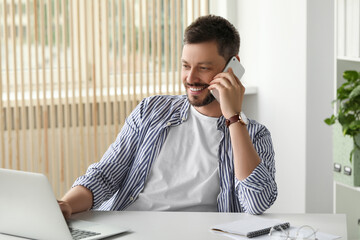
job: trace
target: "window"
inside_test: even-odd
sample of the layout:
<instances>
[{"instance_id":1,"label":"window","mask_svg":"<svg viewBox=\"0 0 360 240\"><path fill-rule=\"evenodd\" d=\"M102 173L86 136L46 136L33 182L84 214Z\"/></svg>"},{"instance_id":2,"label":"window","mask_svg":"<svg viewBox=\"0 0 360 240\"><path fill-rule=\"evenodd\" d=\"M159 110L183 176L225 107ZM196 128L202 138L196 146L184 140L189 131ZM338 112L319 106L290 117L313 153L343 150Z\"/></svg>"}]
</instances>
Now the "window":
<instances>
[{"instance_id":1,"label":"window","mask_svg":"<svg viewBox=\"0 0 360 240\"><path fill-rule=\"evenodd\" d=\"M98 161L108 146L115 138L125 118L143 97L155 94L178 94L182 92L179 74L183 30L193 19L208 12L208 0L88 0L82 1L60 0L1 0L0 5L0 132L0 166L10 168L44 172L49 176L60 195L70 186L75 177L82 173L91 162Z\"/></svg>"}]
</instances>

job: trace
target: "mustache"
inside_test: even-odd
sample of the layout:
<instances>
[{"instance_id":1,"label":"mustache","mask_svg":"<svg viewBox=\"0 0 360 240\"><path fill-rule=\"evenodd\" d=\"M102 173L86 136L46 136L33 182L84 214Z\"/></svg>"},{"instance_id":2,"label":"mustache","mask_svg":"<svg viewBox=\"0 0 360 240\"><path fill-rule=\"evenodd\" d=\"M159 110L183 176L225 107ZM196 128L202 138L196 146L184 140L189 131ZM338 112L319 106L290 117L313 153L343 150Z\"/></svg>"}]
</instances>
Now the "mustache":
<instances>
[{"instance_id":1,"label":"mustache","mask_svg":"<svg viewBox=\"0 0 360 240\"><path fill-rule=\"evenodd\" d=\"M193 87L206 87L206 88L210 86L209 84L195 83L190 84L192 83L186 83L186 86Z\"/></svg>"}]
</instances>

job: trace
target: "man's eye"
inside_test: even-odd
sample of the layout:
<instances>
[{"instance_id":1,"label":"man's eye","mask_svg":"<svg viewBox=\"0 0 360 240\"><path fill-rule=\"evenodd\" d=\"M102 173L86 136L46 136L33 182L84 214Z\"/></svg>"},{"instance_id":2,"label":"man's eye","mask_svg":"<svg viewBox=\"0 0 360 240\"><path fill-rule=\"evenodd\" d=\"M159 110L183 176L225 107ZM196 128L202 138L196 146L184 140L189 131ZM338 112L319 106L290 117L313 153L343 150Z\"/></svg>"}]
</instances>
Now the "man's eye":
<instances>
[{"instance_id":1,"label":"man's eye","mask_svg":"<svg viewBox=\"0 0 360 240\"><path fill-rule=\"evenodd\" d=\"M182 65L183 68L188 69L191 67L188 65Z\"/></svg>"},{"instance_id":2,"label":"man's eye","mask_svg":"<svg viewBox=\"0 0 360 240\"><path fill-rule=\"evenodd\" d=\"M209 70L209 68L207 67L200 67L201 70Z\"/></svg>"}]
</instances>

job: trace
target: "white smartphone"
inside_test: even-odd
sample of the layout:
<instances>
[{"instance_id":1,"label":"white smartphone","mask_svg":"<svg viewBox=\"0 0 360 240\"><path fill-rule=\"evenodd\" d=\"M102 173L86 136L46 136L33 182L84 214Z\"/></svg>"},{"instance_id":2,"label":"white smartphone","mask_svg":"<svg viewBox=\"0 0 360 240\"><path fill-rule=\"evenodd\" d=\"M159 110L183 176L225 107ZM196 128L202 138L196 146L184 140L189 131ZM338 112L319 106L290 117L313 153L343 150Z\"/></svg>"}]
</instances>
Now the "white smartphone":
<instances>
[{"instance_id":1,"label":"white smartphone","mask_svg":"<svg viewBox=\"0 0 360 240\"><path fill-rule=\"evenodd\" d=\"M229 60L229 61L225 67L223 71L223 72L227 72L229 68L233 68L232 69L236 77L240 80L242 77L245 71L244 67L242 65L238 59L234 56ZM220 102L220 98L219 93L216 89L210 91L211 93L218 102Z\"/></svg>"}]
</instances>

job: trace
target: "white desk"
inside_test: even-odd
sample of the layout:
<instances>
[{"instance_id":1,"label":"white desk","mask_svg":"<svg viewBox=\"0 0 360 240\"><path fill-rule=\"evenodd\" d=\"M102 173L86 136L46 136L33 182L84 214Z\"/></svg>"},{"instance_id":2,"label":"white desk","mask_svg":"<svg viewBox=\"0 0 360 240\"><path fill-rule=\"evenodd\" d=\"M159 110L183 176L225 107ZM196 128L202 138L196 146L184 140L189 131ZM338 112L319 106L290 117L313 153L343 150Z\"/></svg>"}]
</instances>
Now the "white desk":
<instances>
[{"instance_id":1,"label":"white desk","mask_svg":"<svg viewBox=\"0 0 360 240\"><path fill-rule=\"evenodd\" d=\"M135 212L126 211L122 212L87 212L74 215L74 218L105 223L110 224L124 228L128 228L133 232L117 236L107 239L136 240L177 240L196 239L196 240L227 239L231 239L214 233L210 230L212 226L223 223L240 219L245 215L241 213L213 213L183 212ZM305 224L310 225L320 231L340 236L344 239L347 239L346 215L341 214L263 214L262 217L267 218L275 218L290 222L291 225L299 227Z\"/></svg>"},{"instance_id":2,"label":"white desk","mask_svg":"<svg viewBox=\"0 0 360 240\"><path fill-rule=\"evenodd\" d=\"M187 212L131 212L127 211L121 212L94 212L90 211L74 215L73 218L104 223L130 229L130 233L121 234L107 239L108 240L116 239L125 240L186 240L190 239L201 240L221 239L226 240L230 238L219 235L210 231L211 227L217 224L238 220L245 216L241 213L209 213ZM269 218L275 218L290 222L292 226L300 226L306 224L310 225L320 231L340 236L345 240L347 239L346 216L343 214L264 214L260 217ZM0 240L21 240L24 238L13 237L0 234Z\"/></svg>"}]
</instances>

